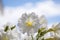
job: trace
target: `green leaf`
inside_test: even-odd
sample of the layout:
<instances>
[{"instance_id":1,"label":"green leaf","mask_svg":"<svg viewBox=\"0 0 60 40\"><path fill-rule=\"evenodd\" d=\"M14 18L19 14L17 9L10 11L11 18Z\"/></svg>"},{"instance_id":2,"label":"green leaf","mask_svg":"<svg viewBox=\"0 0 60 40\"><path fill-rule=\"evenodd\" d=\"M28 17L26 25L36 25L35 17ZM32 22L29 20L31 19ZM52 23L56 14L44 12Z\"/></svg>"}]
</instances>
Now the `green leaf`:
<instances>
[{"instance_id":1,"label":"green leaf","mask_svg":"<svg viewBox=\"0 0 60 40\"><path fill-rule=\"evenodd\" d=\"M54 38L46 38L48 39L44 39L47 40L57 40Z\"/></svg>"},{"instance_id":2,"label":"green leaf","mask_svg":"<svg viewBox=\"0 0 60 40\"><path fill-rule=\"evenodd\" d=\"M47 30L44 29L46 28L42 28L38 30L38 35L37 33L36 40L37 40L43 36L47 33L55 30L51 28Z\"/></svg>"},{"instance_id":3,"label":"green leaf","mask_svg":"<svg viewBox=\"0 0 60 40\"><path fill-rule=\"evenodd\" d=\"M34 40L33 36L31 34L32 40Z\"/></svg>"},{"instance_id":4,"label":"green leaf","mask_svg":"<svg viewBox=\"0 0 60 40\"><path fill-rule=\"evenodd\" d=\"M42 40L45 40L43 37Z\"/></svg>"},{"instance_id":5,"label":"green leaf","mask_svg":"<svg viewBox=\"0 0 60 40\"><path fill-rule=\"evenodd\" d=\"M12 30L17 26L13 25L15 26L11 27L11 31Z\"/></svg>"},{"instance_id":6,"label":"green leaf","mask_svg":"<svg viewBox=\"0 0 60 40\"><path fill-rule=\"evenodd\" d=\"M40 37L44 36L47 32L47 30L44 31L40 33Z\"/></svg>"},{"instance_id":7,"label":"green leaf","mask_svg":"<svg viewBox=\"0 0 60 40\"><path fill-rule=\"evenodd\" d=\"M38 33L40 33L46 29L44 28L40 28L39 30L38 28Z\"/></svg>"},{"instance_id":8,"label":"green leaf","mask_svg":"<svg viewBox=\"0 0 60 40\"><path fill-rule=\"evenodd\" d=\"M8 31L9 27L10 26L6 26L4 30L6 33Z\"/></svg>"}]
</instances>

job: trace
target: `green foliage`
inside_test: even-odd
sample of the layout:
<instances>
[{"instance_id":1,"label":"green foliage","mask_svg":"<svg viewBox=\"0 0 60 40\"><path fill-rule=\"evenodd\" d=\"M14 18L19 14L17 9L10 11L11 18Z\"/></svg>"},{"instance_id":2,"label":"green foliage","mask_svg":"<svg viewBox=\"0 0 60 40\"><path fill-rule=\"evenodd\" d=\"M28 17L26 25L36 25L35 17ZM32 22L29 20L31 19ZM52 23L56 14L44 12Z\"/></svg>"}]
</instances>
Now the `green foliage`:
<instances>
[{"instance_id":1,"label":"green foliage","mask_svg":"<svg viewBox=\"0 0 60 40\"><path fill-rule=\"evenodd\" d=\"M17 26L15 26L15 25L10 28L8 27L10 26L6 26L4 30L6 32L11 29L12 30Z\"/></svg>"},{"instance_id":2,"label":"green foliage","mask_svg":"<svg viewBox=\"0 0 60 40\"><path fill-rule=\"evenodd\" d=\"M9 27L10 26L6 26L4 30L6 33L8 31Z\"/></svg>"},{"instance_id":3,"label":"green foliage","mask_svg":"<svg viewBox=\"0 0 60 40\"><path fill-rule=\"evenodd\" d=\"M42 37L47 33L53 31L54 33L55 30L51 28L47 30L44 28L40 28L38 31L38 33L36 37L36 40L37 40ZM40 39L43 40L44 40L44 38Z\"/></svg>"},{"instance_id":4,"label":"green foliage","mask_svg":"<svg viewBox=\"0 0 60 40\"><path fill-rule=\"evenodd\" d=\"M54 38L46 38L48 39L44 39L47 40L57 40Z\"/></svg>"},{"instance_id":5,"label":"green foliage","mask_svg":"<svg viewBox=\"0 0 60 40\"><path fill-rule=\"evenodd\" d=\"M39 30L38 28L38 33L40 33L44 30L46 29L44 28L40 28Z\"/></svg>"},{"instance_id":6,"label":"green foliage","mask_svg":"<svg viewBox=\"0 0 60 40\"><path fill-rule=\"evenodd\" d=\"M34 40L33 36L31 35L32 40Z\"/></svg>"},{"instance_id":7,"label":"green foliage","mask_svg":"<svg viewBox=\"0 0 60 40\"><path fill-rule=\"evenodd\" d=\"M42 40L45 40L43 37Z\"/></svg>"},{"instance_id":8,"label":"green foliage","mask_svg":"<svg viewBox=\"0 0 60 40\"><path fill-rule=\"evenodd\" d=\"M15 26L11 27L11 31L12 30L17 26L13 25Z\"/></svg>"}]
</instances>

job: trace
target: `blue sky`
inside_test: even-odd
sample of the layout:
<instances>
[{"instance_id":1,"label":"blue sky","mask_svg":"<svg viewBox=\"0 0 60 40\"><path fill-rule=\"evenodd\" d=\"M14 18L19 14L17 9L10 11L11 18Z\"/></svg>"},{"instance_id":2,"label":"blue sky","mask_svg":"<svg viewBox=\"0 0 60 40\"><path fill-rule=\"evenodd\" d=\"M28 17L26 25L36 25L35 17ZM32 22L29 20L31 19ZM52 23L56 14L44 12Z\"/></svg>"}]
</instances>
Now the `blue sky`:
<instances>
[{"instance_id":1,"label":"blue sky","mask_svg":"<svg viewBox=\"0 0 60 40\"><path fill-rule=\"evenodd\" d=\"M51 18L48 17L47 19L49 24L51 23L60 22L60 16L56 16Z\"/></svg>"},{"instance_id":2,"label":"blue sky","mask_svg":"<svg viewBox=\"0 0 60 40\"><path fill-rule=\"evenodd\" d=\"M3 0L5 6L19 6L24 5L24 4L29 2L33 3L40 2L38 1L42 2L42 0Z\"/></svg>"},{"instance_id":3,"label":"blue sky","mask_svg":"<svg viewBox=\"0 0 60 40\"><path fill-rule=\"evenodd\" d=\"M24 5L24 4L29 2L33 3L46 1L47 0L3 0L4 5L7 6L19 6ZM53 0L56 4L60 4L60 0Z\"/></svg>"},{"instance_id":4,"label":"blue sky","mask_svg":"<svg viewBox=\"0 0 60 40\"><path fill-rule=\"evenodd\" d=\"M60 22L60 0L3 0L3 3L5 8L5 13L6 13L5 17L1 19L2 20L4 19L5 24L8 21L15 23L18 18L20 16L21 13L27 12L28 14L29 12L34 12L40 14L40 13L46 16L46 18L49 24L55 23L55 22ZM2 22L0 22L1 24L3 21ZM11 13L11 14L8 14ZM34 5L36 5L34 6ZM20 15L18 16L18 15ZM9 16L7 17L7 16ZM20 14L19 13L20 13ZM6 20L6 21L5 21Z\"/></svg>"}]
</instances>

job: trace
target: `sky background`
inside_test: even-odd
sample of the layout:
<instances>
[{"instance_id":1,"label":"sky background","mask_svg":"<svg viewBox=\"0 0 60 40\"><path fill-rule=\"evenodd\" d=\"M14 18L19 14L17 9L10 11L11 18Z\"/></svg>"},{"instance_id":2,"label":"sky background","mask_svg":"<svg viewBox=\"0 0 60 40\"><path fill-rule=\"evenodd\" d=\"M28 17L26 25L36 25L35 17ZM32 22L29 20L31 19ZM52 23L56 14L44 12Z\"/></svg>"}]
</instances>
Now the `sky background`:
<instances>
[{"instance_id":1,"label":"sky background","mask_svg":"<svg viewBox=\"0 0 60 40\"><path fill-rule=\"evenodd\" d=\"M0 25L3 24L8 23L6 22L10 22L14 24L17 24L18 18L20 18L21 15L26 12L27 13L35 12L37 15L42 16L40 15L45 15L46 18L48 22L48 25L50 25L57 22L60 22L60 0L3 0L4 8L4 16L2 17L0 17Z\"/></svg>"},{"instance_id":2,"label":"sky background","mask_svg":"<svg viewBox=\"0 0 60 40\"><path fill-rule=\"evenodd\" d=\"M27 3L29 3L29 2L34 4L38 2L42 2L47 1L49 0L3 0L4 5L7 6L15 7L16 6L22 6ZM54 3L59 4L60 4L60 0L52 0Z\"/></svg>"}]
</instances>

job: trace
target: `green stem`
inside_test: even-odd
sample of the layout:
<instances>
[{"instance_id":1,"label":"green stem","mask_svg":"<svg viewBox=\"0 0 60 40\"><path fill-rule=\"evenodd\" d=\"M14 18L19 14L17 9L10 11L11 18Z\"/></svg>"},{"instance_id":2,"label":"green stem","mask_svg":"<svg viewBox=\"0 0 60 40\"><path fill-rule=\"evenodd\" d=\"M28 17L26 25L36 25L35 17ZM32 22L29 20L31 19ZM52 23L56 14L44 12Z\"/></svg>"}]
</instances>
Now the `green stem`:
<instances>
[{"instance_id":1,"label":"green stem","mask_svg":"<svg viewBox=\"0 0 60 40\"><path fill-rule=\"evenodd\" d=\"M31 34L32 40L34 40L33 36Z\"/></svg>"}]
</instances>

